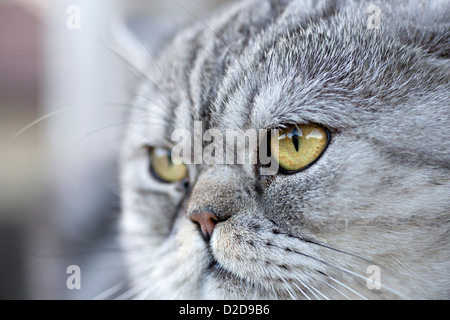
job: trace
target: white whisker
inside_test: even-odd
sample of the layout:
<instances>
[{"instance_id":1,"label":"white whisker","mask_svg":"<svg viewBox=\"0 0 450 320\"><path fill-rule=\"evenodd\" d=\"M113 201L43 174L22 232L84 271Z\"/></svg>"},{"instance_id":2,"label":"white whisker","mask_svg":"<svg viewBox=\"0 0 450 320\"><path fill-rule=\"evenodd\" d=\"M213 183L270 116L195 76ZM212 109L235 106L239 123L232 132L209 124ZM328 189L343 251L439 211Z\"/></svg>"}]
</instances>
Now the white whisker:
<instances>
[{"instance_id":1,"label":"white whisker","mask_svg":"<svg viewBox=\"0 0 450 320\"><path fill-rule=\"evenodd\" d=\"M316 299L319 299L319 297L313 292L309 286L302 281L299 277L295 277L295 281L296 280L306 289L313 294ZM294 285L300 290L300 289L295 283L294 281Z\"/></svg>"},{"instance_id":2,"label":"white whisker","mask_svg":"<svg viewBox=\"0 0 450 320\"><path fill-rule=\"evenodd\" d=\"M298 300L292 292L289 287L289 284L287 283L282 275L279 275L280 279L282 280L285 285L284 287L290 296L292 300ZM299 288L298 288L303 295L309 300L312 300Z\"/></svg>"},{"instance_id":3,"label":"white whisker","mask_svg":"<svg viewBox=\"0 0 450 320\"><path fill-rule=\"evenodd\" d=\"M318 289L311 285L311 288L315 291L326 300L330 300L331 299L324 294L318 290Z\"/></svg>"},{"instance_id":4,"label":"white whisker","mask_svg":"<svg viewBox=\"0 0 450 320\"><path fill-rule=\"evenodd\" d=\"M329 286L340 294L346 298L346 299L351 300L351 298L349 297L341 291L326 281L324 281L325 284Z\"/></svg>"},{"instance_id":5,"label":"white whisker","mask_svg":"<svg viewBox=\"0 0 450 320\"><path fill-rule=\"evenodd\" d=\"M93 300L106 300L116 294L122 289L126 286L126 282L123 282L123 281L118 284L116 284L103 291L92 298L90 299Z\"/></svg>"},{"instance_id":6,"label":"white whisker","mask_svg":"<svg viewBox=\"0 0 450 320\"><path fill-rule=\"evenodd\" d=\"M355 294L365 300L369 300L370 299L361 294L356 291L348 286L344 284L336 279L332 277L328 277L332 280L336 282L347 289Z\"/></svg>"},{"instance_id":7,"label":"white whisker","mask_svg":"<svg viewBox=\"0 0 450 320\"><path fill-rule=\"evenodd\" d=\"M66 108L58 110L49 113L31 122L27 125L25 126L21 129L15 134L13 136L4 146L5 148L7 147L16 139L22 134L34 126L49 118L53 117L62 113L73 110L73 108Z\"/></svg>"},{"instance_id":8,"label":"white whisker","mask_svg":"<svg viewBox=\"0 0 450 320\"><path fill-rule=\"evenodd\" d=\"M295 287L309 300L313 300L298 286L296 286L298 285L294 283Z\"/></svg>"}]
</instances>

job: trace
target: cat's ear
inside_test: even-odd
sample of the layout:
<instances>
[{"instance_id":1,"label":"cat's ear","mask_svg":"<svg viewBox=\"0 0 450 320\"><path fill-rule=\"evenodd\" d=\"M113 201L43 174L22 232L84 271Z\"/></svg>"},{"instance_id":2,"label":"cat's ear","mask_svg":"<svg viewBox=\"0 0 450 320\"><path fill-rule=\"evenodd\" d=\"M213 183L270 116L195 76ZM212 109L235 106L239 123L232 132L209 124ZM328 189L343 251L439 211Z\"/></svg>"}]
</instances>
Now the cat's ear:
<instances>
[{"instance_id":1,"label":"cat's ear","mask_svg":"<svg viewBox=\"0 0 450 320\"><path fill-rule=\"evenodd\" d=\"M146 69L148 65L154 59L156 55L173 36L180 27L180 23L170 18L157 18L147 19L135 17L116 21L112 25L112 32L115 44L108 47L129 64L134 70L142 71Z\"/></svg>"}]
</instances>

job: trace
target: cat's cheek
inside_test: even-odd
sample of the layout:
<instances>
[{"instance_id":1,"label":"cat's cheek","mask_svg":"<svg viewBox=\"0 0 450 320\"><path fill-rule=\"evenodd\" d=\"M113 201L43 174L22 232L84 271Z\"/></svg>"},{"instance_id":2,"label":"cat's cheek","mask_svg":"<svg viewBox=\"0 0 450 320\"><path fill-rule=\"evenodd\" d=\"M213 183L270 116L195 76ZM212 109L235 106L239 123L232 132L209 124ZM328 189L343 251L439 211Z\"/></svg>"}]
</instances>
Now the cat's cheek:
<instances>
[{"instance_id":1,"label":"cat's cheek","mask_svg":"<svg viewBox=\"0 0 450 320\"><path fill-rule=\"evenodd\" d=\"M238 266L246 255L249 260L251 257L251 252L248 252L239 240L243 236L240 236L237 229L232 226L229 222L225 222L216 226L210 242L213 255L221 266L234 273L238 273L240 269Z\"/></svg>"},{"instance_id":2,"label":"cat's cheek","mask_svg":"<svg viewBox=\"0 0 450 320\"><path fill-rule=\"evenodd\" d=\"M230 273L242 279L251 279L259 283L263 278L267 280L273 277L278 271L273 261L279 261L279 257L276 254L277 249L266 244L271 241L268 235L262 235L254 232L246 227L247 223L237 217L233 217L225 222L217 225L212 236L210 244L212 253L219 266Z\"/></svg>"}]
</instances>

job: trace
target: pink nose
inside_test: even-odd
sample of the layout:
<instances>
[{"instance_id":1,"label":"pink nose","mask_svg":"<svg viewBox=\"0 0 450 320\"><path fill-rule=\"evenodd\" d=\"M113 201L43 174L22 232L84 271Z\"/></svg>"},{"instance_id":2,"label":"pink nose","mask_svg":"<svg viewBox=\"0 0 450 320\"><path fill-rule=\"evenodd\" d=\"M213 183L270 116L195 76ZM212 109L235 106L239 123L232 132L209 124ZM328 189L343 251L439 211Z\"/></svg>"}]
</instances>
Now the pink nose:
<instances>
[{"instance_id":1,"label":"pink nose","mask_svg":"<svg viewBox=\"0 0 450 320\"><path fill-rule=\"evenodd\" d=\"M212 235L214 229L217 222L219 222L219 218L211 212L206 211L204 212L197 212L190 214L190 218L194 223L198 223L200 225L201 231L203 236L206 241L209 241Z\"/></svg>"}]
</instances>

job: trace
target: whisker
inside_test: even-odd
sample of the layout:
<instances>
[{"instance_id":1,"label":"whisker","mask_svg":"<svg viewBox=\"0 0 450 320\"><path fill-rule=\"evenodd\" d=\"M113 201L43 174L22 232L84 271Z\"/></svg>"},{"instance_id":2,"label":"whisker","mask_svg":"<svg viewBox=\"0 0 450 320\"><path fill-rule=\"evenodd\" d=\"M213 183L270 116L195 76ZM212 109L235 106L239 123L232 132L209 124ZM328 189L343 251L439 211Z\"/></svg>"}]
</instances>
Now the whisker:
<instances>
[{"instance_id":1,"label":"whisker","mask_svg":"<svg viewBox=\"0 0 450 320\"><path fill-rule=\"evenodd\" d=\"M122 294L131 289L129 289L121 293L120 292L128 286L134 284L137 280L132 281L127 279L120 282L102 291L90 300L106 300L107 298L112 299L115 294ZM153 265L145 264L149 262L145 257L142 261L138 262L138 266L142 264L143 266L136 271L136 269L133 269L134 274L127 273L134 278L135 278L143 274L148 271L148 269Z\"/></svg>"},{"instance_id":2,"label":"whisker","mask_svg":"<svg viewBox=\"0 0 450 320\"><path fill-rule=\"evenodd\" d=\"M151 291L156 289L151 286L146 286L144 281L147 275L152 272L152 271L159 264L153 260L155 259L150 259L149 260L147 256L143 261L148 263L138 270L135 274L130 277L130 281L127 283L128 289L122 292L117 296L112 299L117 300L125 300L134 299L138 300L143 299L148 296ZM151 256L154 258L157 256L153 255Z\"/></svg>"},{"instance_id":3,"label":"whisker","mask_svg":"<svg viewBox=\"0 0 450 320\"><path fill-rule=\"evenodd\" d=\"M111 297L118 292L127 285L125 281L123 281L118 284L116 284L112 286L101 292L92 298L90 299L93 300L107 300L107 298Z\"/></svg>"},{"instance_id":4,"label":"whisker","mask_svg":"<svg viewBox=\"0 0 450 320\"><path fill-rule=\"evenodd\" d=\"M66 108L54 111L46 114L31 122L25 126L16 133L13 136L4 146L5 148L7 147L22 134L31 128L47 119L68 111L74 110L74 108L70 107L71 108Z\"/></svg>"},{"instance_id":5,"label":"whisker","mask_svg":"<svg viewBox=\"0 0 450 320\"><path fill-rule=\"evenodd\" d=\"M132 136L136 126L138 122L146 118L147 118L147 119L151 117L151 115L147 114L149 115L144 115L137 118L133 121L130 129L128 130L130 130L129 134L131 135L129 136Z\"/></svg>"},{"instance_id":6,"label":"whisker","mask_svg":"<svg viewBox=\"0 0 450 320\"><path fill-rule=\"evenodd\" d=\"M315 241L314 241L307 239L302 239L298 237L293 236L291 237L298 238L305 242L313 244L332 250L336 252L345 254L359 259L369 263L371 264L375 264L374 262L368 259L353 253L341 250L322 243Z\"/></svg>"},{"instance_id":7,"label":"whisker","mask_svg":"<svg viewBox=\"0 0 450 320\"><path fill-rule=\"evenodd\" d=\"M302 237L293 235L294 234L285 233L278 230L278 233L287 236L287 237L297 239L304 242L314 244L334 251L340 253L348 255L359 259L371 264L376 264L376 263L368 259L353 253L341 250L330 246L330 245L316 241Z\"/></svg>"},{"instance_id":8,"label":"whisker","mask_svg":"<svg viewBox=\"0 0 450 320\"><path fill-rule=\"evenodd\" d=\"M334 278L330 276L329 275L329 280L330 278L333 282L334 281L347 289L360 297L365 300L369 300L369 298L368 298L363 295L359 293L353 289L346 285Z\"/></svg>"},{"instance_id":9,"label":"whisker","mask_svg":"<svg viewBox=\"0 0 450 320\"><path fill-rule=\"evenodd\" d=\"M127 58L124 53L118 51L121 50L117 48L113 48L112 45L106 45L107 49L108 49L122 61L125 65L129 67L129 70L136 79L140 81L144 80L151 81L147 76L147 75L128 59Z\"/></svg>"},{"instance_id":10,"label":"whisker","mask_svg":"<svg viewBox=\"0 0 450 320\"><path fill-rule=\"evenodd\" d=\"M398 266L399 265L407 271L412 277L416 279L425 282L429 282L426 280L422 277L413 271L409 268L402 262L397 258L394 256L391 257L397 262Z\"/></svg>"},{"instance_id":11,"label":"whisker","mask_svg":"<svg viewBox=\"0 0 450 320\"><path fill-rule=\"evenodd\" d=\"M290 287L288 283L287 283L282 275L279 275L281 280L282 280L285 285L286 286L284 286L286 290L292 299L293 300L298 300L292 292L289 287ZM299 288L298 288L301 293L309 300L311 300L308 295L307 295Z\"/></svg>"},{"instance_id":12,"label":"whisker","mask_svg":"<svg viewBox=\"0 0 450 320\"><path fill-rule=\"evenodd\" d=\"M379 282L374 283L376 284L383 288L400 297L404 299L409 299L406 295L385 285ZM341 267L333 266L331 264L331 266L349 274L353 275L356 277L366 281L367 280L367 276L363 276L354 272Z\"/></svg>"},{"instance_id":13,"label":"whisker","mask_svg":"<svg viewBox=\"0 0 450 320\"><path fill-rule=\"evenodd\" d=\"M303 291L295 282L294 285L308 300L313 300L304 292Z\"/></svg>"},{"instance_id":14,"label":"whisker","mask_svg":"<svg viewBox=\"0 0 450 320\"><path fill-rule=\"evenodd\" d=\"M376 263L368 259L353 253L341 250L333 247L328 244L323 243L313 240L298 236L288 233L282 232L279 230L277 230L278 233L286 236L290 238L297 239L301 241L313 244L332 250L336 252L345 254L362 260L371 264L375 264ZM272 224L276 225L274 222L269 220Z\"/></svg>"},{"instance_id":15,"label":"whisker","mask_svg":"<svg viewBox=\"0 0 450 320\"><path fill-rule=\"evenodd\" d=\"M319 299L317 295L311 290L311 288L298 277L295 277L295 281L296 280L306 289L313 294L316 299ZM300 289L295 283L294 281L294 285L300 290Z\"/></svg>"},{"instance_id":16,"label":"whisker","mask_svg":"<svg viewBox=\"0 0 450 320\"><path fill-rule=\"evenodd\" d=\"M314 260L321 263L333 268L341 271L354 276L361 279L366 280L367 280L367 277L361 275L354 272L341 267L336 266L328 262L318 258L312 256L295 250L290 248L285 248L271 244L274 246L286 251L298 254ZM407 299L408 297L401 293L391 288L381 284L382 283L377 283L385 289L403 298L403 299Z\"/></svg>"},{"instance_id":17,"label":"whisker","mask_svg":"<svg viewBox=\"0 0 450 320\"><path fill-rule=\"evenodd\" d=\"M167 102L169 106L173 104L170 98L165 95L160 88L156 85L150 84L152 85L151 89L155 89L159 92L161 97ZM139 97L144 98L146 102L152 102L149 95L146 95L138 93L134 95L136 96L134 97ZM150 110L146 110L144 107L144 111L148 111Z\"/></svg>"},{"instance_id":18,"label":"whisker","mask_svg":"<svg viewBox=\"0 0 450 320\"><path fill-rule=\"evenodd\" d=\"M133 300L149 300L151 299L149 295L148 297L149 292L148 288L145 290L141 290L137 292L134 296L130 296L132 297L128 300L132 299Z\"/></svg>"},{"instance_id":19,"label":"whisker","mask_svg":"<svg viewBox=\"0 0 450 320\"><path fill-rule=\"evenodd\" d=\"M134 286L131 286L131 288L127 290L126 291L115 298L113 299L116 300L129 300L138 295L139 295L140 292L147 291L149 289L145 287L143 288L138 288Z\"/></svg>"},{"instance_id":20,"label":"whisker","mask_svg":"<svg viewBox=\"0 0 450 320\"><path fill-rule=\"evenodd\" d=\"M129 70L136 79L140 82L146 85L149 85L151 89L158 91L163 98L170 104L170 98L166 96L166 94L162 92L161 88L144 72L146 71L141 70L126 58L125 54L120 53L118 49L115 49L110 46L108 48L123 62L129 67ZM154 55L150 51L141 41L141 43L148 54L157 66L162 75L164 75L164 71ZM147 98L149 97L144 97Z\"/></svg>"},{"instance_id":21,"label":"whisker","mask_svg":"<svg viewBox=\"0 0 450 320\"><path fill-rule=\"evenodd\" d=\"M139 42L149 56L152 60L160 72L161 75L164 75L165 73L165 71L161 65L158 61L156 57L151 51L149 47L140 39Z\"/></svg>"},{"instance_id":22,"label":"whisker","mask_svg":"<svg viewBox=\"0 0 450 320\"><path fill-rule=\"evenodd\" d=\"M76 148L82 141L91 136L94 134L107 129L113 128L133 123L129 121L125 121L127 122L122 122L106 125L102 127L98 128L94 130L82 137L73 144L69 149L70 150L72 150Z\"/></svg>"},{"instance_id":23,"label":"whisker","mask_svg":"<svg viewBox=\"0 0 450 320\"><path fill-rule=\"evenodd\" d=\"M340 253L359 259L372 265L377 265L381 267L381 265L373 261L353 253L344 251L330 246L326 244L301 237L286 233L280 232L279 233L292 238L297 239L304 242L314 244L331 250ZM337 268L345 272L350 273L362 279L367 280L367 277L357 274L353 272L333 265L325 261L307 255L303 253L292 250L295 253L303 255L316 260L316 261L321 262L330 266L334 268ZM394 289L380 283L377 283L385 289L389 291L394 294L395 294L404 299L410 299L406 295ZM394 275L396 274L387 266L382 266L384 270Z\"/></svg>"},{"instance_id":24,"label":"whisker","mask_svg":"<svg viewBox=\"0 0 450 320\"><path fill-rule=\"evenodd\" d=\"M329 286L336 291L346 298L346 299L351 300L350 298L341 291L326 281L324 281L325 284Z\"/></svg>"},{"instance_id":25,"label":"whisker","mask_svg":"<svg viewBox=\"0 0 450 320\"><path fill-rule=\"evenodd\" d=\"M318 289L311 285L311 288L324 298L324 299L329 300L331 299L329 298L324 294L318 290Z\"/></svg>"}]
</instances>

